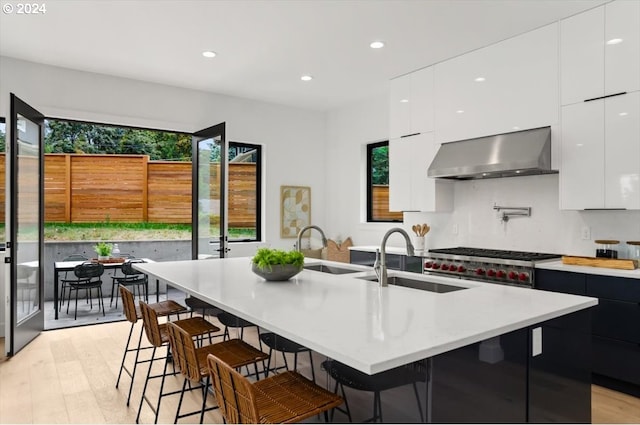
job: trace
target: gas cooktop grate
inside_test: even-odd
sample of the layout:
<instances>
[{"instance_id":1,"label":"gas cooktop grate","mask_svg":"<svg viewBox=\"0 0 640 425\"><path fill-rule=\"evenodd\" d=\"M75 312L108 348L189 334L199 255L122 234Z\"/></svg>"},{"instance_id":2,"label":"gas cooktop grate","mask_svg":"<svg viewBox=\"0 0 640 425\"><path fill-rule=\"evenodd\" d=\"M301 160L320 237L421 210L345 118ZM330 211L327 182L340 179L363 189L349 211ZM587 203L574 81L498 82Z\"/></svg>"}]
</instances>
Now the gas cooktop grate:
<instances>
[{"instance_id":1,"label":"gas cooktop grate","mask_svg":"<svg viewBox=\"0 0 640 425\"><path fill-rule=\"evenodd\" d=\"M434 253L454 255L493 258L528 261L536 261L557 258L561 256L557 254L514 251L489 249L462 247L455 247L457 248L434 249L430 249L428 253Z\"/></svg>"}]
</instances>

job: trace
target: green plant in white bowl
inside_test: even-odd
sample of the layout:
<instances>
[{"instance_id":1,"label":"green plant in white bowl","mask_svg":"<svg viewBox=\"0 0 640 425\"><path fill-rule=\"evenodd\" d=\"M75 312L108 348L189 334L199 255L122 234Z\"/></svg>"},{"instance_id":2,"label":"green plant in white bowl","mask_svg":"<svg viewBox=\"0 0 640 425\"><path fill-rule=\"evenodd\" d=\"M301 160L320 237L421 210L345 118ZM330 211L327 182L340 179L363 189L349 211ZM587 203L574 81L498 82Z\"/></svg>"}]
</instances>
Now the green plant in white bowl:
<instances>
[{"instance_id":1,"label":"green plant in white bowl","mask_svg":"<svg viewBox=\"0 0 640 425\"><path fill-rule=\"evenodd\" d=\"M104 260L109 259L110 256L113 248L112 244L107 243L103 242L99 242L95 245L94 249L95 251L98 255L98 259L100 260Z\"/></svg>"},{"instance_id":2,"label":"green plant in white bowl","mask_svg":"<svg viewBox=\"0 0 640 425\"><path fill-rule=\"evenodd\" d=\"M304 264L304 255L298 251L294 250L288 251L266 248L259 248L252 260L252 271L266 280L277 281L287 280L299 273L302 269Z\"/></svg>"}]
</instances>

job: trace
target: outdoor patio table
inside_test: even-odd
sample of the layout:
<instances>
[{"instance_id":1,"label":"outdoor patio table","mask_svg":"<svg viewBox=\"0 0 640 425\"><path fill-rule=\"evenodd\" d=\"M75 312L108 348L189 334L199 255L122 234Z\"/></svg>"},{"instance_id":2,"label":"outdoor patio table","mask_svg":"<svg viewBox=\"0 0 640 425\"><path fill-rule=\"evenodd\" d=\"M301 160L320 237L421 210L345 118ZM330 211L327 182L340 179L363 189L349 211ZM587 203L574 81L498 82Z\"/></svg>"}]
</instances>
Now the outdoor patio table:
<instances>
[{"instance_id":1,"label":"outdoor patio table","mask_svg":"<svg viewBox=\"0 0 640 425\"><path fill-rule=\"evenodd\" d=\"M59 311L58 306L59 301L58 297L59 291L59 273L64 272L73 271L76 266L83 263L85 261L56 261L54 264L54 319L58 320ZM116 263L103 263L105 269L112 269L121 268L124 262L120 262ZM159 302L159 280L156 278L156 302ZM150 263L154 262L152 259L143 258L144 261Z\"/></svg>"}]
</instances>

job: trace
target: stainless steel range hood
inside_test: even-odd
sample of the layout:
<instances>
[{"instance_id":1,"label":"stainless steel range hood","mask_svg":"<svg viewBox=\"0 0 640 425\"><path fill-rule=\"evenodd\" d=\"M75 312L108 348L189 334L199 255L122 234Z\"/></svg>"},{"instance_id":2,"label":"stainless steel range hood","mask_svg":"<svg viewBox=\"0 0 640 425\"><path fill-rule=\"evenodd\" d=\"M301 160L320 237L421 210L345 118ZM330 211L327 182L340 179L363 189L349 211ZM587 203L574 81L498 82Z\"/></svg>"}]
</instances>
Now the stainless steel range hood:
<instances>
[{"instance_id":1,"label":"stainless steel range hood","mask_svg":"<svg viewBox=\"0 0 640 425\"><path fill-rule=\"evenodd\" d=\"M551 130L549 126L539 128L465 140L442 144L434 159L428 169L428 177L463 180L558 173L551 169Z\"/></svg>"}]
</instances>

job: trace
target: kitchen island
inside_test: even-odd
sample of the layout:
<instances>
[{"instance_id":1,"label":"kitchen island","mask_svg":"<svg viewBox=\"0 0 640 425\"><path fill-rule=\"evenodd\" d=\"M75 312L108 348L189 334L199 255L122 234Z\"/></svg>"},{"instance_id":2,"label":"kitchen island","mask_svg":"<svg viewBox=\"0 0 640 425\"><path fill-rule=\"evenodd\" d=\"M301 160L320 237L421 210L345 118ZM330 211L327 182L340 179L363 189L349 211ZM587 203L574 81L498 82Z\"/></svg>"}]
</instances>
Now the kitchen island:
<instances>
[{"instance_id":1,"label":"kitchen island","mask_svg":"<svg viewBox=\"0 0 640 425\"><path fill-rule=\"evenodd\" d=\"M439 392L438 376L445 378L451 365L459 361L466 362L466 352L471 346L480 365L469 365L463 375L472 383L475 372L486 374L485 365L509 364L508 368L496 373L503 373L518 387L522 386L524 400L518 400L513 408L519 412L511 422L540 421L530 415L531 367L538 360L530 355L557 349L547 345L546 335L541 326L563 316L573 317L583 325L582 311L597 304L597 299L585 297L409 273L393 272L389 274L461 288L452 292L440 293L390 285L382 288L376 283L363 279L373 275L370 268L334 263L338 267L355 269L355 273L336 275L306 269L288 282L267 282L251 272L249 257L220 260L182 261L134 265L137 269L174 287L252 322L266 329L367 374L373 374L424 359L432 359L429 382L434 388L428 392L431 419L438 421L465 421L464 417L455 417L458 407L448 401L446 410L454 415L449 416L438 408L438 394L455 393L454 384ZM508 362L512 346L520 358ZM307 260L306 264L332 263L318 260ZM578 401L590 405L590 399ZM565 422L573 420L564 416Z\"/></svg>"}]
</instances>

